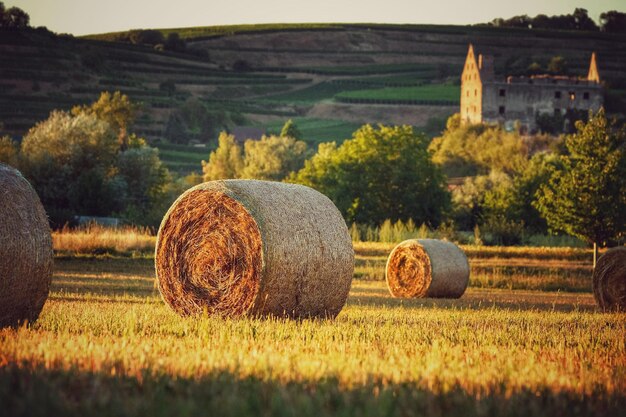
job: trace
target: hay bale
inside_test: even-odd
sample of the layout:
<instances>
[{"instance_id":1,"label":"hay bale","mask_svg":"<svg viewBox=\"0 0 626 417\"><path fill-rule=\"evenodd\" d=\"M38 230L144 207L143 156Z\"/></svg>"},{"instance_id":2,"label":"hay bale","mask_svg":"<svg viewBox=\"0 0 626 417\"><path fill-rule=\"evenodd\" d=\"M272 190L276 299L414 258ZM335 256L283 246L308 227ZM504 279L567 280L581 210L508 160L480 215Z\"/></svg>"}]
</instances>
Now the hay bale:
<instances>
[{"instance_id":1,"label":"hay bale","mask_svg":"<svg viewBox=\"0 0 626 417\"><path fill-rule=\"evenodd\" d=\"M626 247L616 247L609 250L599 258L594 269L592 277L593 282L592 286L595 300L603 310L613 310L626 311Z\"/></svg>"},{"instance_id":2,"label":"hay bale","mask_svg":"<svg viewBox=\"0 0 626 417\"><path fill-rule=\"evenodd\" d=\"M386 280L390 292L394 297L403 298L422 298L426 297L457 298L461 297L468 285L470 272L468 260L463 251L455 244L445 241L430 239L410 239L399 244L393 249L388 258L386 268Z\"/></svg>"},{"instance_id":3,"label":"hay bale","mask_svg":"<svg viewBox=\"0 0 626 417\"><path fill-rule=\"evenodd\" d=\"M354 265L354 254L348 230L340 213L329 199L313 189L299 185L253 180L225 180L204 183L187 191L179 197L164 217L157 238L155 263L160 292L167 304L180 315L187 316L204 312L225 316L241 316L334 317L339 313L345 303L350 288Z\"/></svg>"},{"instance_id":4,"label":"hay bale","mask_svg":"<svg viewBox=\"0 0 626 417\"><path fill-rule=\"evenodd\" d=\"M32 322L37 319L48 296L53 264L52 239L47 217L43 207L36 193L25 178L16 170L0 163L0 327L15 326L27 321Z\"/></svg>"}]
</instances>

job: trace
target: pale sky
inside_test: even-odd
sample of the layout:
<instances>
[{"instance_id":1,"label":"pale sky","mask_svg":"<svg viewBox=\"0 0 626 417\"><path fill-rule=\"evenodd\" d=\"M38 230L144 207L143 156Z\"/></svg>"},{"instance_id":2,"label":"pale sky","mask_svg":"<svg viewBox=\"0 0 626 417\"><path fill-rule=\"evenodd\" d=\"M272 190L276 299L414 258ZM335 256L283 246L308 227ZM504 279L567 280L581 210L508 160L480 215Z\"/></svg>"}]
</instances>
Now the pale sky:
<instances>
[{"instance_id":1,"label":"pale sky","mask_svg":"<svg viewBox=\"0 0 626 417\"><path fill-rule=\"evenodd\" d=\"M437 1L411 0L223 0L152 0L148 1L128 0L3 0L6 7L18 6L30 14L32 26L45 26L54 32L78 35L142 28L166 28L261 23L356 23L460 24L487 22L497 17L506 18L522 14L533 16L540 14L552 15L572 13L577 6L587 9L591 18L597 21L600 13L610 10L626 11L626 0L527 0L523 1L493 0L441 0Z\"/></svg>"}]
</instances>

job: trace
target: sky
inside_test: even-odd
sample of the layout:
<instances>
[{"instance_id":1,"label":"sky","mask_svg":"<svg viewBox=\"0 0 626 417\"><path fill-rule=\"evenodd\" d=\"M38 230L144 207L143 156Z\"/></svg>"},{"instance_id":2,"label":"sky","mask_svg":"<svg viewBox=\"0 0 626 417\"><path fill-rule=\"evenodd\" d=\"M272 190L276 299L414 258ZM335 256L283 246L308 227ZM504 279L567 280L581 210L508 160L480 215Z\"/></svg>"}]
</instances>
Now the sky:
<instances>
[{"instance_id":1,"label":"sky","mask_svg":"<svg viewBox=\"0 0 626 417\"><path fill-rule=\"evenodd\" d=\"M144 28L178 28L183 27L262 23L397 23L420 24L467 24L487 22L497 17L506 18L522 14L533 16L540 14L552 15L572 13L575 8L580 7L587 9L591 18L597 21L600 13L610 10L626 11L626 0L527 0L523 1L497 0L441 0L437 1L411 0L203 0L35 0L3 0L6 7L17 6L27 12L31 19L31 26L45 26L53 32L80 35Z\"/></svg>"}]
</instances>

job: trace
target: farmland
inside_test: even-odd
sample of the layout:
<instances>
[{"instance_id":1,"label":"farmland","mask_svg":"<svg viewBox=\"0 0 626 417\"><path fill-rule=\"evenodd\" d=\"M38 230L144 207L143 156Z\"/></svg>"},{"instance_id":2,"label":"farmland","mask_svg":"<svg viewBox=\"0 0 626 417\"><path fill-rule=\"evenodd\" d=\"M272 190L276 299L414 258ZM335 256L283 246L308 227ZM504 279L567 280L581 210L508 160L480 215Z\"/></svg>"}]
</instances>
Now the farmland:
<instances>
[{"instance_id":1,"label":"farmland","mask_svg":"<svg viewBox=\"0 0 626 417\"><path fill-rule=\"evenodd\" d=\"M86 247L88 236L55 234L56 262L50 297L39 320L30 327L0 331L0 398L9 415L61 414L190 415L213 413L221 415L469 415L618 415L626 404L626 326L623 313L599 313L590 292L589 249L543 248L465 247L473 271L469 289L460 300L399 300L390 297L382 280L385 258L393 244L356 243L356 271L347 305L335 320L223 319L215 317L179 318L161 300L156 287L151 250L154 240L138 230L123 235L101 234L99 243ZM93 248L117 246L117 252Z\"/></svg>"},{"instance_id":2,"label":"farmland","mask_svg":"<svg viewBox=\"0 0 626 417\"><path fill-rule=\"evenodd\" d=\"M363 124L409 124L432 136L440 133L447 117L458 109L459 78L468 43L473 42L478 49L496 55L496 74L501 75L524 72L532 61L545 65L556 53L566 58L572 75L586 74L590 50L598 52L601 74L610 87L607 105L617 111L623 106L624 36L612 34L461 26L346 24L307 24L303 25L250 25L163 29L165 35L175 32L187 41L186 51L160 51L147 46L118 42L128 33L115 33L76 38L46 34L42 31L8 32L0 35L0 48L3 58L0 68L0 118L3 132L19 138L54 109L68 110L76 105L93 102L103 90L120 91L142 105L142 111L131 130L159 148L168 168L181 174L200 170L199 163L215 145L219 131L240 126L254 126L272 134L289 119L296 119L306 141L311 145L324 141L342 141ZM176 125L191 100L205 107L207 124ZM189 146L199 143L207 144L203 150Z\"/></svg>"}]
</instances>

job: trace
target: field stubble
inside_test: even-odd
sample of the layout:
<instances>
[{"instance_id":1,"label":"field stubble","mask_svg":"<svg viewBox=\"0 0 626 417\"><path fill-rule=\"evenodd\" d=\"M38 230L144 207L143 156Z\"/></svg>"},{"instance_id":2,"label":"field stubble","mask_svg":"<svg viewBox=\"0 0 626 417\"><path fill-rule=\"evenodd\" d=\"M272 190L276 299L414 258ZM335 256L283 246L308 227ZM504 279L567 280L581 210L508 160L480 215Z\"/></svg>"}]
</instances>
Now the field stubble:
<instances>
[{"instance_id":1,"label":"field stubble","mask_svg":"<svg viewBox=\"0 0 626 417\"><path fill-rule=\"evenodd\" d=\"M10 415L113 415L196 415L200 414L314 416L337 415L569 415L620 415L626 405L626 321L623 313L599 313L589 289L565 291L514 290L482 287L475 278L463 298L456 300L415 299L405 300L390 298L383 282L363 273L364 262L373 262L378 275L391 244L357 243L357 271L348 302L336 320L222 319L217 317L179 318L162 302L155 284L152 260L146 257L57 256L51 294L38 322L29 327L0 331L0 402ZM501 268L528 268L548 266L563 275L569 269L585 271L588 251L562 249L528 250L501 248L466 248L475 270L497 264ZM506 279L517 281L515 273Z\"/></svg>"}]
</instances>

